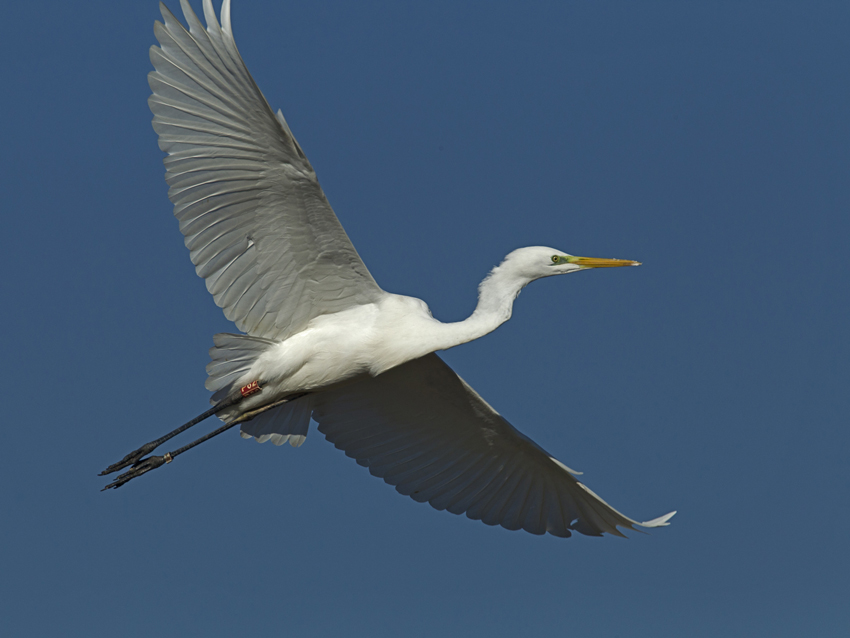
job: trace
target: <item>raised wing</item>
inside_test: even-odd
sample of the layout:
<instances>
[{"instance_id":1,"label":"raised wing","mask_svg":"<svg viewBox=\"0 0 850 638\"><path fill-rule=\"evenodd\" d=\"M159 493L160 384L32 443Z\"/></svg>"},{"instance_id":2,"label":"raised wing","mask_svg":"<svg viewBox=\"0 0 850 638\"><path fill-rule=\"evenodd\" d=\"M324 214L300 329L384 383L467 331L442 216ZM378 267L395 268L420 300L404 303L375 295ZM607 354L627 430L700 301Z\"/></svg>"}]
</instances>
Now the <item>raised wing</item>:
<instances>
[{"instance_id":1,"label":"raised wing","mask_svg":"<svg viewBox=\"0 0 850 638\"><path fill-rule=\"evenodd\" d=\"M641 523L622 515L573 477L572 471L510 425L436 355L430 354L374 377L363 377L320 394L313 415L326 439L403 494L441 509L512 530L523 529L534 534L548 533L568 538L573 530L596 537L605 532L622 536L617 527L663 527L675 512Z\"/></svg>"},{"instance_id":2,"label":"raised wing","mask_svg":"<svg viewBox=\"0 0 850 638\"><path fill-rule=\"evenodd\" d=\"M313 317L378 300L383 294L363 263L332 210L309 163L279 111L276 117L249 73L235 45L230 24L230 1L224 0L221 27L209 0L203 2L207 29L203 27L186 0L180 0L189 31L161 4L164 23L155 23L155 35L161 46L150 48L154 71L148 75L153 95L148 99L161 149L169 154L165 161L170 197L194 265L226 317L249 335L280 340L304 328Z\"/></svg>"}]
</instances>

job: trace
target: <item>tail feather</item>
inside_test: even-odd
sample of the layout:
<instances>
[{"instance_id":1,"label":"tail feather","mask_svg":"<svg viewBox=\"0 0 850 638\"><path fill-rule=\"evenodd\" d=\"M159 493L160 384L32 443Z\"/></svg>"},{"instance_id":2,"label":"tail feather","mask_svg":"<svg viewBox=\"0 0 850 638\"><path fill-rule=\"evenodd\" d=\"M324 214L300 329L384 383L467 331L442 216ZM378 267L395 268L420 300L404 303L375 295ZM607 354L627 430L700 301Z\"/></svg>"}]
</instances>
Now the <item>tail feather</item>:
<instances>
[{"instance_id":1,"label":"tail feather","mask_svg":"<svg viewBox=\"0 0 850 638\"><path fill-rule=\"evenodd\" d=\"M272 340L242 335L223 333L214 335L214 346L209 352L211 360L206 369L208 376L204 387L214 392L210 402L217 402L226 396L234 389L234 385L251 367L257 358L278 342Z\"/></svg>"},{"instance_id":2,"label":"tail feather","mask_svg":"<svg viewBox=\"0 0 850 638\"><path fill-rule=\"evenodd\" d=\"M304 441L308 432L313 407L313 396L308 394L293 401L268 411L247 422L242 426L241 433L242 438L255 438L260 444L270 440L274 445L281 445L287 442L294 447L299 447Z\"/></svg>"},{"instance_id":3,"label":"tail feather","mask_svg":"<svg viewBox=\"0 0 850 638\"><path fill-rule=\"evenodd\" d=\"M244 335L221 333L214 336L214 346L209 352L211 360L206 368L208 375L205 388L214 392L211 398L212 403L218 402L233 392L257 359L271 347L278 343L272 340ZM294 447L299 447L305 440L308 430L313 407L313 399L310 394L267 411L244 423L242 427L242 438L254 438L261 443L271 440L276 446L288 442ZM237 413L238 403L236 407L222 411L219 416L226 421Z\"/></svg>"}]
</instances>

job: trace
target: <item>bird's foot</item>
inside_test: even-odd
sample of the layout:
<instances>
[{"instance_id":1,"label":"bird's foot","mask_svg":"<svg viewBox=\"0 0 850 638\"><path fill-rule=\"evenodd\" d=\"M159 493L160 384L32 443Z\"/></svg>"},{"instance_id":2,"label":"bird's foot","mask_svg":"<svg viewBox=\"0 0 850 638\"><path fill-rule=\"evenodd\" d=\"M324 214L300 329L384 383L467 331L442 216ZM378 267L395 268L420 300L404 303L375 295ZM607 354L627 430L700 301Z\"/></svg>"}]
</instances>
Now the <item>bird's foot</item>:
<instances>
[{"instance_id":1,"label":"bird's foot","mask_svg":"<svg viewBox=\"0 0 850 638\"><path fill-rule=\"evenodd\" d=\"M172 456L170 452L162 456L151 456L135 462L129 471L119 475L113 482L104 487L101 492L111 488L116 489L120 487L132 479L142 475L148 472L172 461Z\"/></svg>"},{"instance_id":2,"label":"bird's foot","mask_svg":"<svg viewBox=\"0 0 850 638\"><path fill-rule=\"evenodd\" d=\"M103 476L112 473L130 466L134 466L139 463L141 459L154 450L158 446L158 442L153 441L146 444L125 456L122 460L109 466L98 475Z\"/></svg>"}]
</instances>

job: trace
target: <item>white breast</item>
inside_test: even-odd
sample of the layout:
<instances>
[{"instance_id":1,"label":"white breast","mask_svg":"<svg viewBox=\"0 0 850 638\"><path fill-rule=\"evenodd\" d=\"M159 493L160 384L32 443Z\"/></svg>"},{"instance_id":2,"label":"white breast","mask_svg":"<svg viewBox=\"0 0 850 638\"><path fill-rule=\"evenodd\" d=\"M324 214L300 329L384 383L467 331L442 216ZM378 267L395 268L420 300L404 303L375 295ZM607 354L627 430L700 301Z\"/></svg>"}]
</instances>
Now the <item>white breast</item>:
<instances>
[{"instance_id":1,"label":"white breast","mask_svg":"<svg viewBox=\"0 0 850 638\"><path fill-rule=\"evenodd\" d=\"M337 313L321 316L311 321L307 328L268 350L256 361L245 378L249 380L264 379L272 390L283 394L323 387L365 372L374 375L430 352L427 337L433 324L440 324L432 318L426 304L419 299L397 295L388 295L378 303L359 306Z\"/></svg>"}]
</instances>

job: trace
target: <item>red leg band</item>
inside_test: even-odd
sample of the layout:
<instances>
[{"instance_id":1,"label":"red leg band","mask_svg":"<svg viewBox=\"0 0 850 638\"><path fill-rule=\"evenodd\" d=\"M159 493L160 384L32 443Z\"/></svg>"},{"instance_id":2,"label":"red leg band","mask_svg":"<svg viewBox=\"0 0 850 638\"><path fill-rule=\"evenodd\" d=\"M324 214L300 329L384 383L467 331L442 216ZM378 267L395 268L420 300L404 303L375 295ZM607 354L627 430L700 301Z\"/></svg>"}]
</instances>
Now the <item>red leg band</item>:
<instances>
[{"instance_id":1,"label":"red leg band","mask_svg":"<svg viewBox=\"0 0 850 638\"><path fill-rule=\"evenodd\" d=\"M243 398L245 398L261 391L258 381L254 381L246 385L241 388L241 394Z\"/></svg>"}]
</instances>

